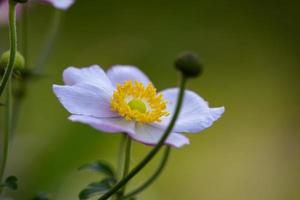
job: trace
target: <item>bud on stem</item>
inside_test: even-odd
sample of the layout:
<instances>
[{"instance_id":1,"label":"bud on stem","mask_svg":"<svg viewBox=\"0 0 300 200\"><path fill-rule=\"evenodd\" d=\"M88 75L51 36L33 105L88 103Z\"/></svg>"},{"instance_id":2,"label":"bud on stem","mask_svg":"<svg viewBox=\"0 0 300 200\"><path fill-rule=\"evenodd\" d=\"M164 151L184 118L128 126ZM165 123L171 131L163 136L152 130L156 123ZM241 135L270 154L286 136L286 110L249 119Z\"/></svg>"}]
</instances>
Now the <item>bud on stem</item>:
<instances>
[{"instance_id":1,"label":"bud on stem","mask_svg":"<svg viewBox=\"0 0 300 200\"><path fill-rule=\"evenodd\" d=\"M25 60L21 53L20 54L17 50L14 66L15 69L20 70L24 68L25 64ZM1 56L0 61L0 68L2 69L6 69L4 68L8 65L10 57L10 51L8 51L4 52Z\"/></svg>"},{"instance_id":2,"label":"bud on stem","mask_svg":"<svg viewBox=\"0 0 300 200\"><path fill-rule=\"evenodd\" d=\"M200 61L199 57L196 53L190 52L186 52L179 55L175 62L175 68L188 78L194 78L202 74L202 64Z\"/></svg>"},{"instance_id":3,"label":"bud on stem","mask_svg":"<svg viewBox=\"0 0 300 200\"><path fill-rule=\"evenodd\" d=\"M27 3L28 0L14 0L14 2L19 3Z\"/></svg>"}]
</instances>

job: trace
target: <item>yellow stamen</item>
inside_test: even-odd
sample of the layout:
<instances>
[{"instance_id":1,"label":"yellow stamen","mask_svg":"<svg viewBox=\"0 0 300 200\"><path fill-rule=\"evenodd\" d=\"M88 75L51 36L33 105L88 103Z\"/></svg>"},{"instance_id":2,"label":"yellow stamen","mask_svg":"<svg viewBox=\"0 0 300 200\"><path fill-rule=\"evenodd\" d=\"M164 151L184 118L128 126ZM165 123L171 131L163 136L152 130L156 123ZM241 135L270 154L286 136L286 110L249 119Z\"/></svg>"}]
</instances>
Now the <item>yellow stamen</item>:
<instances>
[{"instance_id":1,"label":"yellow stamen","mask_svg":"<svg viewBox=\"0 0 300 200\"><path fill-rule=\"evenodd\" d=\"M112 111L117 112L123 117L127 120L134 120L143 123L148 123L157 122L161 121L161 117L170 115L166 110L166 106L168 104L164 100L162 94L157 95L156 90L150 82L146 87L143 84L137 81L136 80L134 84L132 81L125 81L124 85L118 84L116 89L111 100L111 107Z\"/></svg>"}]
</instances>

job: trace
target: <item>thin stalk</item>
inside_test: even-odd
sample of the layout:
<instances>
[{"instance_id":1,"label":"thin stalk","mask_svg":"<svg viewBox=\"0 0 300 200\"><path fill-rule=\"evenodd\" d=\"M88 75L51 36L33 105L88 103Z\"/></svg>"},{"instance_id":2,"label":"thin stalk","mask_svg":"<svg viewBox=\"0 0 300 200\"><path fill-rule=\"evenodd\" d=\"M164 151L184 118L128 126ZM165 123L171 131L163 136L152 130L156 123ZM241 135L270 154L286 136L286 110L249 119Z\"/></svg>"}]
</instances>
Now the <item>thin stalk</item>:
<instances>
[{"instance_id":1,"label":"thin stalk","mask_svg":"<svg viewBox=\"0 0 300 200\"><path fill-rule=\"evenodd\" d=\"M25 67L29 66L28 51L28 9L27 4L23 4L22 17L22 39L22 53L25 59L26 63Z\"/></svg>"},{"instance_id":2,"label":"thin stalk","mask_svg":"<svg viewBox=\"0 0 300 200\"><path fill-rule=\"evenodd\" d=\"M126 144L124 151L124 160L123 169L122 178L126 177L128 174L130 168L131 152L131 145L132 141L128 135L126 133L125 136L124 135L126 142L125 140ZM119 195L121 196L119 197L123 197L123 196L125 192L125 188L126 190L125 185L121 190Z\"/></svg>"},{"instance_id":3,"label":"thin stalk","mask_svg":"<svg viewBox=\"0 0 300 200\"><path fill-rule=\"evenodd\" d=\"M6 98L5 117L5 127L3 141L4 139L3 146L3 153L1 163L0 172L0 176L1 178L0 180L2 183L4 174L7 161L9 145L9 139L11 134L12 126L11 128L12 112L12 106L11 89L12 91L11 84L11 80L9 80L7 84L6 93ZM0 187L0 194L2 193L3 189L3 188Z\"/></svg>"},{"instance_id":4,"label":"thin stalk","mask_svg":"<svg viewBox=\"0 0 300 200\"><path fill-rule=\"evenodd\" d=\"M122 177L123 162L124 158L124 151L126 143L126 133L122 133L119 146L118 154L117 167L116 172L117 170L117 175L118 179L121 179Z\"/></svg>"},{"instance_id":5,"label":"thin stalk","mask_svg":"<svg viewBox=\"0 0 300 200\"><path fill-rule=\"evenodd\" d=\"M126 184L138 173L148 164L159 151L164 144L174 126L180 111L182 104L184 95L184 91L186 86L187 78L183 75L181 80L180 87L180 91L179 93L177 102L175 112L168 126L164 132L163 135L159 141L155 146L146 156L137 166L130 171L128 175L121 180L111 189L101 197L100 196L99 200L106 200L121 189Z\"/></svg>"},{"instance_id":6,"label":"thin stalk","mask_svg":"<svg viewBox=\"0 0 300 200\"><path fill-rule=\"evenodd\" d=\"M53 19L49 29L48 36L47 34L46 39L41 52L42 52L38 58L38 59L34 67L33 66L33 71L37 73L42 73L46 66L45 64L51 52L58 34L62 16L63 12L63 11L56 9L55 8Z\"/></svg>"},{"instance_id":7,"label":"thin stalk","mask_svg":"<svg viewBox=\"0 0 300 200\"><path fill-rule=\"evenodd\" d=\"M125 200L130 198L131 197L135 196L143 191L153 183L159 176L165 167L166 164L168 160L170 154L171 148L172 147L168 146L165 149L165 151L162 157L162 159L158 167L151 177L147 180L140 186L134 190L130 192L126 195L124 196L122 200Z\"/></svg>"},{"instance_id":8,"label":"thin stalk","mask_svg":"<svg viewBox=\"0 0 300 200\"><path fill-rule=\"evenodd\" d=\"M12 119L12 132L11 137L14 137L17 127L20 113L24 97L26 93L27 89L27 79L23 79L19 81L18 82L17 88L14 100ZM27 68L30 66L28 51L28 8L27 4L23 4L22 19L22 27L21 25L22 31L22 53L26 62L24 67Z\"/></svg>"},{"instance_id":9,"label":"thin stalk","mask_svg":"<svg viewBox=\"0 0 300 200\"><path fill-rule=\"evenodd\" d=\"M0 96L2 96L2 95L7 84L7 83L11 77L13 70L15 62L16 57L17 45L17 40L16 21L16 5L17 3L13 0L9 0L9 24L10 52L10 56L9 61L5 69L5 72L0 84Z\"/></svg>"}]
</instances>

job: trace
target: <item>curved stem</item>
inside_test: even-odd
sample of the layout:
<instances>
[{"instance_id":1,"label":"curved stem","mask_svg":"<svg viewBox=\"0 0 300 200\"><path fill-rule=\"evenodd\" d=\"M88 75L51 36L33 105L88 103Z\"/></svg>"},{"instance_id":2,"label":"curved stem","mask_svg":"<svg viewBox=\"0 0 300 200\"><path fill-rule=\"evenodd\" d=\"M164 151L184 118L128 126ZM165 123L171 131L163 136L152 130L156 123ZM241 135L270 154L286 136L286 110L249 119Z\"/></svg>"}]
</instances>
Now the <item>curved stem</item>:
<instances>
[{"instance_id":1,"label":"curved stem","mask_svg":"<svg viewBox=\"0 0 300 200\"><path fill-rule=\"evenodd\" d=\"M18 84L16 93L14 96L14 103L12 113L12 132L11 137L13 138L15 134L17 127L20 113L23 101L23 99L27 89L27 80L23 79L16 83ZM28 53L28 8L27 4L23 4L22 7L23 8L22 13L22 24L21 29L22 27L22 35L21 39L22 45L22 53L26 63L24 67L27 68L31 65L30 64ZM22 93L22 95L19 94Z\"/></svg>"},{"instance_id":2,"label":"curved stem","mask_svg":"<svg viewBox=\"0 0 300 200\"><path fill-rule=\"evenodd\" d=\"M125 150L124 154L125 152L124 162L122 178L126 177L129 171L130 166L131 154L131 144L132 140L130 138L127 134L124 135L126 142L125 140L126 144L124 151ZM122 197L124 195L125 191L125 185L121 190L119 195Z\"/></svg>"},{"instance_id":3,"label":"curved stem","mask_svg":"<svg viewBox=\"0 0 300 200\"><path fill-rule=\"evenodd\" d=\"M9 19L10 41L10 58L3 77L1 81L0 90L0 96L1 96L9 81L10 80L14 65L16 57L17 43L16 22L16 2L12 0L9 0ZM7 124L6 129L8 130L4 130L3 144L2 145L0 153L0 182L1 180L2 182L5 169L7 157L8 147L8 143L10 128L10 121L11 117L10 108L10 93L11 89L10 87L6 90L8 91L7 98L8 98L6 103L8 104L6 108L6 116ZM0 188L0 193L2 190L2 188Z\"/></svg>"},{"instance_id":4,"label":"curved stem","mask_svg":"<svg viewBox=\"0 0 300 200\"><path fill-rule=\"evenodd\" d=\"M124 153L123 153L125 148L126 142L126 133L122 133L119 146L118 154L117 167L116 172L117 170L117 175L118 179L121 179L122 177L123 162L124 158Z\"/></svg>"},{"instance_id":5,"label":"curved stem","mask_svg":"<svg viewBox=\"0 0 300 200\"><path fill-rule=\"evenodd\" d=\"M41 73L45 68L46 67L45 63L47 60L50 54L54 44L55 39L56 40L60 26L61 18L63 11L61 11L55 8L53 20L50 26L48 35L46 37L46 41L44 44L41 52L42 52L37 61L37 62L33 68L33 71L37 73Z\"/></svg>"},{"instance_id":6,"label":"curved stem","mask_svg":"<svg viewBox=\"0 0 300 200\"><path fill-rule=\"evenodd\" d=\"M164 144L174 126L180 111L184 95L185 85L186 87L187 78L183 75L180 86L180 90L176 106L175 112L167 128L164 132L163 135L159 141L155 146L146 156L136 167L131 170L128 175L121 180L111 189L101 197L100 196L99 200L106 200L120 189L126 184L138 173L146 166L159 151Z\"/></svg>"},{"instance_id":7,"label":"curved stem","mask_svg":"<svg viewBox=\"0 0 300 200\"><path fill-rule=\"evenodd\" d=\"M143 191L153 183L159 176L165 167L166 164L168 160L170 154L171 148L172 147L168 146L165 149L164 156L163 154L162 159L158 167L152 176L140 186L123 197L123 200L129 199L129 198L134 196Z\"/></svg>"},{"instance_id":8,"label":"curved stem","mask_svg":"<svg viewBox=\"0 0 300 200\"><path fill-rule=\"evenodd\" d=\"M17 45L17 41L16 22L16 5L17 3L13 0L9 0L9 20L10 40L10 56L9 61L6 68L5 67L5 72L3 77L1 81L0 88L0 95L1 97L6 86L8 81L10 78L12 74L15 62L16 57Z\"/></svg>"},{"instance_id":9,"label":"curved stem","mask_svg":"<svg viewBox=\"0 0 300 200\"><path fill-rule=\"evenodd\" d=\"M6 98L5 117L5 127L3 141L3 153L1 163L0 178L1 176L0 183L1 181L2 183L4 174L7 161L9 144L9 140L11 133L12 128L11 125L12 114L11 111L12 104L11 93L12 88L11 87L11 80L9 80L7 84L6 92ZM2 189L4 188L0 188L0 193L2 193Z\"/></svg>"},{"instance_id":10,"label":"curved stem","mask_svg":"<svg viewBox=\"0 0 300 200\"><path fill-rule=\"evenodd\" d=\"M51 51L58 32L61 19L61 11L60 11L56 9L54 15L49 31L49 34L47 35L47 39L44 45L42 53L39 57L36 65L33 69L33 71L40 72L44 71L45 63ZM21 84L19 84L19 86L18 91L22 93L22 95L18 95L15 99L14 107L13 111L12 128L12 137L13 135L16 130L19 118L19 116L24 97L24 94L25 96L27 89L28 81L27 79L25 80L21 80ZM24 8L22 19L22 39L23 55L25 59L26 63L26 66L30 66L28 55L28 17L27 4L23 4Z\"/></svg>"},{"instance_id":11,"label":"curved stem","mask_svg":"<svg viewBox=\"0 0 300 200\"><path fill-rule=\"evenodd\" d=\"M30 66L30 65L28 57L28 8L27 4L23 4L22 7L22 27L21 25L22 31L22 53L25 59L26 63L25 67Z\"/></svg>"}]
</instances>

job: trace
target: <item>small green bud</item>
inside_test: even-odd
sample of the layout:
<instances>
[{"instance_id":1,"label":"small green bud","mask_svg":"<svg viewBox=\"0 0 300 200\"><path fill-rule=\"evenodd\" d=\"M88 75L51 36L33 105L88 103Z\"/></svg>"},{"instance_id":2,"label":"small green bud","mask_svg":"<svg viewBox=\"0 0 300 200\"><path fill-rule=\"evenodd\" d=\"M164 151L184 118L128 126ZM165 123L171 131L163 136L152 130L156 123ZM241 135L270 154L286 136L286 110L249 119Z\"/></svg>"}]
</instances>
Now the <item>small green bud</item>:
<instances>
[{"instance_id":1,"label":"small green bud","mask_svg":"<svg viewBox=\"0 0 300 200\"><path fill-rule=\"evenodd\" d=\"M179 55L175 62L175 68L181 72L181 73L187 77L189 77L193 78L198 76L201 75L203 69L202 68L202 64L200 61L199 57L196 53L190 52L186 52Z\"/></svg>"},{"instance_id":2,"label":"small green bud","mask_svg":"<svg viewBox=\"0 0 300 200\"><path fill-rule=\"evenodd\" d=\"M25 64L25 60L23 56L18 52L16 54L15 66L14 64L15 69L20 70L24 68ZM10 51L7 51L3 53L0 59L0 68L4 70L7 65L9 61L10 57Z\"/></svg>"}]
</instances>

